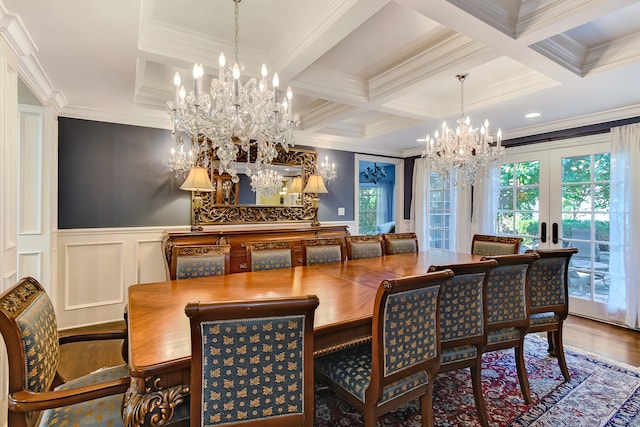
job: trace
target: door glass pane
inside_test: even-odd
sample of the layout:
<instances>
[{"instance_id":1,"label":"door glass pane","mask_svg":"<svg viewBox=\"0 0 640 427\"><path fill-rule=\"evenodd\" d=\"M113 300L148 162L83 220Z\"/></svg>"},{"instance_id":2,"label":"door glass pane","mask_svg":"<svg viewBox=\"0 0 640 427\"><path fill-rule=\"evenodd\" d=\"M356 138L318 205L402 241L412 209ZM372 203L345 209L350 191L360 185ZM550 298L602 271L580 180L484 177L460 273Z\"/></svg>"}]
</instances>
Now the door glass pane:
<instances>
[{"instance_id":1,"label":"door glass pane","mask_svg":"<svg viewBox=\"0 0 640 427\"><path fill-rule=\"evenodd\" d=\"M570 296L601 302L608 301L609 285L609 226L610 186L609 182L610 158L608 153L562 158L562 226L563 246L577 248L578 252L573 255L569 267L569 292Z\"/></svg>"},{"instance_id":2,"label":"door glass pane","mask_svg":"<svg viewBox=\"0 0 640 427\"><path fill-rule=\"evenodd\" d=\"M564 211L592 211L592 198L591 191L593 186L589 184L567 184L562 186L562 205Z\"/></svg>"},{"instance_id":3,"label":"door glass pane","mask_svg":"<svg viewBox=\"0 0 640 427\"><path fill-rule=\"evenodd\" d=\"M537 247L539 231L539 220L540 192L539 186L540 170L540 161L526 161L501 165L500 188L496 228L497 234L523 237L522 251Z\"/></svg>"}]
</instances>

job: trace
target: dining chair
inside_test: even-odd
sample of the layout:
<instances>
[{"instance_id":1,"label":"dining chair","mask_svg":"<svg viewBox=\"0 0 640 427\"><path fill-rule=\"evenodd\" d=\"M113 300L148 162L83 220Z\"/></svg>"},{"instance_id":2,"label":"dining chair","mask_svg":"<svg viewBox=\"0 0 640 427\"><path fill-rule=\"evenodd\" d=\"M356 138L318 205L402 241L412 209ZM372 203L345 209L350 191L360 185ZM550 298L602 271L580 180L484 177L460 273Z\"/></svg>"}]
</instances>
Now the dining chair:
<instances>
[{"instance_id":1,"label":"dining chair","mask_svg":"<svg viewBox=\"0 0 640 427\"><path fill-rule=\"evenodd\" d=\"M293 266L293 249L292 242L288 241L274 241L272 242L252 242L246 243L247 255L248 263L251 271L258 271L285 268L289 268Z\"/></svg>"},{"instance_id":2,"label":"dining chair","mask_svg":"<svg viewBox=\"0 0 640 427\"><path fill-rule=\"evenodd\" d=\"M383 248L383 239L382 235L359 235L353 236L349 235L346 237L348 258L353 260L357 259L381 257L384 253Z\"/></svg>"},{"instance_id":3,"label":"dining chair","mask_svg":"<svg viewBox=\"0 0 640 427\"><path fill-rule=\"evenodd\" d=\"M529 284L530 264L540 257L535 253L504 255L488 257L483 257L482 260L493 259L499 264L490 271L487 289L487 345L486 352L513 348L519 382L524 400L528 404L532 403L524 356L524 338L529 327Z\"/></svg>"},{"instance_id":4,"label":"dining chair","mask_svg":"<svg viewBox=\"0 0 640 427\"><path fill-rule=\"evenodd\" d=\"M522 238L518 237L505 236L483 235L475 234L472 239L471 252L472 254L489 256L515 254L519 254Z\"/></svg>"},{"instance_id":5,"label":"dining chair","mask_svg":"<svg viewBox=\"0 0 640 427\"><path fill-rule=\"evenodd\" d=\"M121 409L124 394L130 383L128 368L126 364L102 369L88 375L66 381L58 371L60 363L60 345L84 341L116 339L123 339L127 332L123 330L72 334L58 331L54 307L41 284L34 278L26 277L0 295L0 331L5 343L9 368L8 425L12 427L43 426L93 426L100 425L117 427L123 425Z\"/></svg>"},{"instance_id":6,"label":"dining chair","mask_svg":"<svg viewBox=\"0 0 640 427\"><path fill-rule=\"evenodd\" d=\"M302 241L303 245L303 265L312 265L332 263L341 263L345 258L344 244L342 239L338 238L318 238L314 239L306 239Z\"/></svg>"},{"instance_id":7,"label":"dining chair","mask_svg":"<svg viewBox=\"0 0 640 427\"><path fill-rule=\"evenodd\" d=\"M447 285L453 274L450 270L424 275L385 280L379 285L375 299L372 323L372 340L325 355L316 357L314 365L316 378L334 390L347 401L364 413L364 427L375 427L378 417L415 398L419 398L423 426L433 426L432 400L433 382L437 372L440 359L440 290Z\"/></svg>"},{"instance_id":8,"label":"dining chair","mask_svg":"<svg viewBox=\"0 0 640 427\"><path fill-rule=\"evenodd\" d=\"M303 297L227 302L195 302L186 304L185 312L189 319L191 331L190 412L190 423L191 427L227 425L240 426L246 425L295 426L312 427L314 422L313 331L314 314L319 302L315 294Z\"/></svg>"},{"instance_id":9,"label":"dining chair","mask_svg":"<svg viewBox=\"0 0 640 427\"><path fill-rule=\"evenodd\" d=\"M418 252L418 244L417 235L412 232L407 233L388 233L383 235L386 251L386 255L391 255L396 254Z\"/></svg>"},{"instance_id":10,"label":"dining chair","mask_svg":"<svg viewBox=\"0 0 640 427\"><path fill-rule=\"evenodd\" d=\"M230 245L192 245L188 246L174 246L172 249L171 263L169 269L170 280L176 280L200 277L215 276L229 274L230 270Z\"/></svg>"},{"instance_id":11,"label":"dining chair","mask_svg":"<svg viewBox=\"0 0 640 427\"><path fill-rule=\"evenodd\" d=\"M488 322L486 300L486 296L489 274L497 265L497 260L487 260L468 264L433 265L429 267L428 271L452 270L455 276L442 289L440 314L441 318L441 360L439 373L468 368L470 369L474 398L479 421L483 427L488 427L488 421L482 389L481 372L482 355L485 351L487 344Z\"/></svg>"},{"instance_id":12,"label":"dining chair","mask_svg":"<svg viewBox=\"0 0 640 427\"><path fill-rule=\"evenodd\" d=\"M557 357L559 366L565 380L569 381L570 375L566 363L562 338L563 324L568 314L568 269L571 258L578 250L574 248L566 248L562 249L548 249L528 250L527 253L536 252L540 258L532 263L530 269L530 324L528 333L547 332L549 347L548 351L550 355Z\"/></svg>"}]
</instances>

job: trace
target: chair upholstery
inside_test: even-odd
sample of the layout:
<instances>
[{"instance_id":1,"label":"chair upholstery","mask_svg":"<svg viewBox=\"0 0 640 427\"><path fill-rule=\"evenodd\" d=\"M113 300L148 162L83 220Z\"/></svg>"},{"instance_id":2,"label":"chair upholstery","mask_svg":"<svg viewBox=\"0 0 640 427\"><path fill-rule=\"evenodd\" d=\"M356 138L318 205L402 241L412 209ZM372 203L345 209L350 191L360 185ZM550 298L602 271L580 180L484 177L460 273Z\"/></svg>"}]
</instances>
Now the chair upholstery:
<instances>
[{"instance_id":1,"label":"chair upholstery","mask_svg":"<svg viewBox=\"0 0 640 427\"><path fill-rule=\"evenodd\" d=\"M441 298L441 343L442 351L441 356L440 373L466 368L470 369L476 408L480 424L484 427L488 426L488 422L482 389L481 374L482 355L486 349L488 323L486 301L486 296L489 274L497 265L496 260L488 260L475 263L450 265L446 266L430 266L428 271L439 271L450 268L454 273L452 280L443 287Z\"/></svg>"},{"instance_id":2,"label":"chair upholstery","mask_svg":"<svg viewBox=\"0 0 640 427\"><path fill-rule=\"evenodd\" d=\"M293 266L293 247L291 242L287 241L281 242L254 242L246 244L248 263L251 271L258 271L285 268L289 268Z\"/></svg>"},{"instance_id":3,"label":"chair upholstery","mask_svg":"<svg viewBox=\"0 0 640 427\"><path fill-rule=\"evenodd\" d=\"M357 236L347 236L347 250L349 259L373 258L382 256L384 254L383 247L383 239L381 235L361 235Z\"/></svg>"},{"instance_id":4,"label":"chair upholstery","mask_svg":"<svg viewBox=\"0 0 640 427\"><path fill-rule=\"evenodd\" d=\"M312 265L342 262L345 258L344 253L344 244L342 239L336 238L320 238L316 239L303 239L304 265Z\"/></svg>"},{"instance_id":5,"label":"chair upholstery","mask_svg":"<svg viewBox=\"0 0 640 427\"><path fill-rule=\"evenodd\" d=\"M439 301L440 291L454 275L450 270L423 275L383 281L377 290L372 323L372 340L337 352L317 357L314 363L316 378L329 386L364 413L364 427L374 427L378 417L419 396L423 425L433 426L432 401L433 380L437 372L440 358Z\"/></svg>"},{"instance_id":6,"label":"chair upholstery","mask_svg":"<svg viewBox=\"0 0 640 427\"><path fill-rule=\"evenodd\" d=\"M222 275L230 273L230 245L194 245L192 246L175 246L172 248L171 265L169 269L170 280Z\"/></svg>"},{"instance_id":7,"label":"chair upholstery","mask_svg":"<svg viewBox=\"0 0 640 427\"><path fill-rule=\"evenodd\" d=\"M53 306L42 286L37 280L27 276L0 295L0 329L6 346L9 370L8 425L15 427L32 426L37 419L37 426L123 426L121 410L123 395L130 382L127 365L109 368L66 382L58 372L60 357L60 344L97 339L122 339L127 335L125 330L99 332L81 335L59 335ZM42 409L41 418L38 421L38 413Z\"/></svg>"},{"instance_id":8,"label":"chair upholstery","mask_svg":"<svg viewBox=\"0 0 640 427\"><path fill-rule=\"evenodd\" d=\"M518 254L520 249L522 238L516 237L485 235L481 235L475 234L472 239L471 253L478 255L492 256L514 254Z\"/></svg>"},{"instance_id":9,"label":"chair upholstery","mask_svg":"<svg viewBox=\"0 0 640 427\"><path fill-rule=\"evenodd\" d=\"M528 333L547 332L549 344L549 353L557 357L559 366L564 378L568 381L570 377L565 358L562 337L563 323L568 314L568 268L571 257L577 252L577 248L564 248L566 249L535 250L540 258L531 264L529 295L530 303L530 322Z\"/></svg>"},{"instance_id":10,"label":"chair upholstery","mask_svg":"<svg viewBox=\"0 0 640 427\"><path fill-rule=\"evenodd\" d=\"M418 244L417 235L412 232L410 233L389 233L383 235L386 249L386 254L389 255L407 253L418 252Z\"/></svg>"},{"instance_id":11,"label":"chair upholstery","mask_svg":"<svg viewBox=\"0 0 640 427\"><path fill-rule=\"evenodd\" d=\"M488 334L486 351L490 351L513 348L520 385L524 399L527 404L531 403L530 391L524 358L524 338L529 326L529 302L528 304L530 264L540 257L534 253L516 254L482 258L482 260L493 259L499 264L489 274L487 289L487 304Z\"/></svg>"},{"instance_id":12,"label":"chair upholstery","mask_svg":"<svg viewBox=\"0 0 640 427\"><path fill-rule=\"evenodd\" d=\"M239 301L223 303L189 303L184 310L190 321L192 350L191 365L191 426L247 425L307 426L313 426L314 417L313 350L313 328L314 312L319 303L316 296L308 296L266 300Z\"/></svg>"}]
</instances>

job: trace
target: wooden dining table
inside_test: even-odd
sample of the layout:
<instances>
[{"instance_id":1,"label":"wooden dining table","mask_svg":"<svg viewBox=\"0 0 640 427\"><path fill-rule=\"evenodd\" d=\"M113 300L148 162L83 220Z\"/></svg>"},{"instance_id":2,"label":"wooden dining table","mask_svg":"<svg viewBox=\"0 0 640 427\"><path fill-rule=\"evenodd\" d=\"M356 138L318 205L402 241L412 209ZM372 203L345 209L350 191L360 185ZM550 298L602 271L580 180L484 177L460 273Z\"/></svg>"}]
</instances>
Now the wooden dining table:
<instances>
[{"instance_id":1,"label":"wooden dining table","mask_svg":"<svg viewBox=\"0 0 640 427\"><path fill-rule=\"evenodd\" d=\"M378 286L384 280L414 275L425 274L430 265L457 264L478 261L481 256L440 250L432 250L422 252L346 261L338 263L254 272L235 273L228 275L133 285L129 288L127 317L128 339L128 359L131 383L123 401L123 415L126 426L158 425L160 421L166 423L179 413L187 410L185 400L189 394L191 345L189 321L184 312L187 302L249 300L309 295L316 295L321 302L314 315L314 350L317 355L370 339L374 301Z\"/></svg>"}]
</instances>

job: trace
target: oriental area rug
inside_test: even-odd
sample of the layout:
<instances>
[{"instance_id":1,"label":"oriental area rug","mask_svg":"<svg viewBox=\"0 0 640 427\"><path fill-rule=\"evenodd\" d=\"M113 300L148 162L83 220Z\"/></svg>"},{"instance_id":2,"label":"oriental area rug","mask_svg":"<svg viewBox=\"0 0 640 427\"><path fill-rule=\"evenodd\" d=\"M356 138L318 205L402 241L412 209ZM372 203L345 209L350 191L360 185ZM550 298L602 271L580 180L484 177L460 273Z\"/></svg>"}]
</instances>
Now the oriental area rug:
<instances>
[{"instance_id":1,"label":"oriental area rug","mask_svg":"<svg viewBox=\"0 0 640 427\"><path fill-rule=\"evenodd\" d=\"M525 343L525 355L533 402L529 406L525 404L520 391L512 349L488 353L483 356L482 378L486 409L491 426L540 427L570 426L575 427L597 427L640 426L640 369L608 360L570 348L564 348L572 380L565 383L556 359L547 355L547 341L537 336L527 336ZM434 401L435 427L473 427L481 425L477 421L469 371L465 369L439 375L434 383ZM316 408L315 427L363 426L362 414L322 384L316 383ZM378 427L408 427L421 426L421 418L416 400L378 419Z\"/></svg>"}]
</instances>

